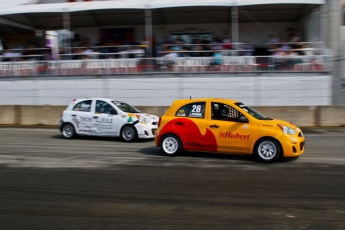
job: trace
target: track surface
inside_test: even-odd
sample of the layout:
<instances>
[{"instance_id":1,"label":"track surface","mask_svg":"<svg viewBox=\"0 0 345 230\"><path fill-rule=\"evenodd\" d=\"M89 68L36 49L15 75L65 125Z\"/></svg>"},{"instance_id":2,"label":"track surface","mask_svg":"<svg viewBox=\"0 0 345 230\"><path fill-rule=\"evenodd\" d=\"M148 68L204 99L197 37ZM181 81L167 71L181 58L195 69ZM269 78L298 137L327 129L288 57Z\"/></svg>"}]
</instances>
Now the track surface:
<instances>
[{"instance_id":1,"label":"track surface","mask_svg":"<svg viewBox=\"0 0 345 230\"><path fill-rule=\"evenodd\" d=\"M57 130L46 129L0 128L0 229L169 229L306 229L345 229L345 129L306 130L306 152L297 159L282 160L273 164L264 164L255 161L252 157L198 153L191 153L173 158L162 156L159 148L154 147L153 141L142 141L130 144L109 138L92 138L86 137L69 140L62 139Z\"/></svg>"}]
</instances>

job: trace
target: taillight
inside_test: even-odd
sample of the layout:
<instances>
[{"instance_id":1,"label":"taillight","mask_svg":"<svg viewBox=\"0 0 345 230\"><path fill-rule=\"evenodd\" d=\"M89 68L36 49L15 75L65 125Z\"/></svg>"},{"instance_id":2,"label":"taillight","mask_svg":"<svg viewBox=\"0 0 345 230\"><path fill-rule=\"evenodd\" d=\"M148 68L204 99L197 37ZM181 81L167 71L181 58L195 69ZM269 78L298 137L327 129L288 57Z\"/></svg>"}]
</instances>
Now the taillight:
<instances>
[{"instance_id":1,"label":"taillight","mask_svg":"<svg viewBox=\"0 0 345 230\"><path fill-rule=\"evenodd\" d=\"M161 117L159 117L158 124L158 128L160 125L161 121Z\"/></svg>"}]
</instances>

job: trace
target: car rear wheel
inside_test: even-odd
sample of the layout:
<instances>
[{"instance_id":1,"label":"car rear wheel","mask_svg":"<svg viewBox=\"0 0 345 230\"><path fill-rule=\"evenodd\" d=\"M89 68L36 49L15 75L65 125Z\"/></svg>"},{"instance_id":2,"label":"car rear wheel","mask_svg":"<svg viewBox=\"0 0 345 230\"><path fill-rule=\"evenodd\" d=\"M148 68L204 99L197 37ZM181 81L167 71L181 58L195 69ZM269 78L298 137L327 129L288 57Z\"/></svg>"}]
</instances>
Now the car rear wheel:
<instances>
[{"instance_id":1,"label":"car rear wheel","mask_svg":"<svg viewBox=\"0 0 345 230\"><path fill-rule=\"evenodd\" d=\"M173 135L167 135L163 137L161 143L161 147L166 155L169 156L174 156L178 155L181 151L182 149L182 145L180 140L177 136Z\"/></svg>"},{"instance_id":2,"label":"car rear wheel","mask_svg":"<svg viewBox=\"0 0 345 230\"><path fill-rule=\"evenodd\" d=\"M267 138L261 140L256 144L255 153L256 157L258 157L260 161L267 162L272 162L279 158L281 150L280 149L278 142L273 139Z\"/></svg>"},{"instance_id":3,"label":"car rear wheel","mask_svg":"<svg viewBox=\"0 0 345 230\"><path fill-rule=\"evenodd\" d=\"M62 128L62 133L63 137L67 139L71 139L75 137L76 135L75 129L73 125L69 123L65 124L64 124Z\"/></svg>"},{"instance_id":4,"label":"car rear wheel","mask_svg":"<svg viewBox=\"0 0 345 230\"><path fill-rule=\"evenodd\" d=\"M137 132L135 127L131 125L127 125L122 128L121 135L122 139L126 142L132 142L136 140L137 138Z\"/></svg>"}]
</instances>

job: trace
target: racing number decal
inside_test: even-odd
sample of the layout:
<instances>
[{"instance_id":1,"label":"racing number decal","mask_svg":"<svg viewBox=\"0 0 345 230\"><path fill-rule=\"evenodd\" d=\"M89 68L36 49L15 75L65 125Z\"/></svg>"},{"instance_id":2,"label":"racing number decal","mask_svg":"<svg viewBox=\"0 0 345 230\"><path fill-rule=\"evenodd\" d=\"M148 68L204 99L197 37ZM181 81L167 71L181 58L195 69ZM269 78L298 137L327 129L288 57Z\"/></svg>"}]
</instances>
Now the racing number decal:
<instances>
[{"instance_id":1,"label":"racing number decal","mask_svg":"<svg viewBox=\"0 0 345 230\"><path fill-rule=\"evenodd\" d=\"M192 111L190 112L194 113L197 112L195 113L200 113L201 111L201 105L193 105L192 107Z\"/></svg>"}]
</instances>

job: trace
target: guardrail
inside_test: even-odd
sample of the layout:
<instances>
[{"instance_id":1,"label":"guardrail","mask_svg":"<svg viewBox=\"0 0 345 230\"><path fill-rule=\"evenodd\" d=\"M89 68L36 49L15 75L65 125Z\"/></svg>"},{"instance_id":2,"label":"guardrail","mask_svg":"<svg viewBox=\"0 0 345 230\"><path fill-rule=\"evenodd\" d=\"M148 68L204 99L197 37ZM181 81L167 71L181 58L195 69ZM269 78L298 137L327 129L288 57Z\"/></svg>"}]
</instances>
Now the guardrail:
<instances>
[{"instance_id":1,"label":"guardrail","mask_svg":"<svg viewBox=\"0 0 345 230\"><path fill-rule=\"evenodd\" d=\"M329 72L328 56L316 55L318 56L262 56L258 57L252 56L234 56L212 57L198 57L170 58L166 57L154 58L129 58L107 59L60 60L56 61L27 61L5 62L0 62L0 77L13 76L33 76L56 75L107 75L126 74L157 73L161 72L168 73L197 73L218 72L227 73L250 72Z\"/></svg>"}]
</instances>

